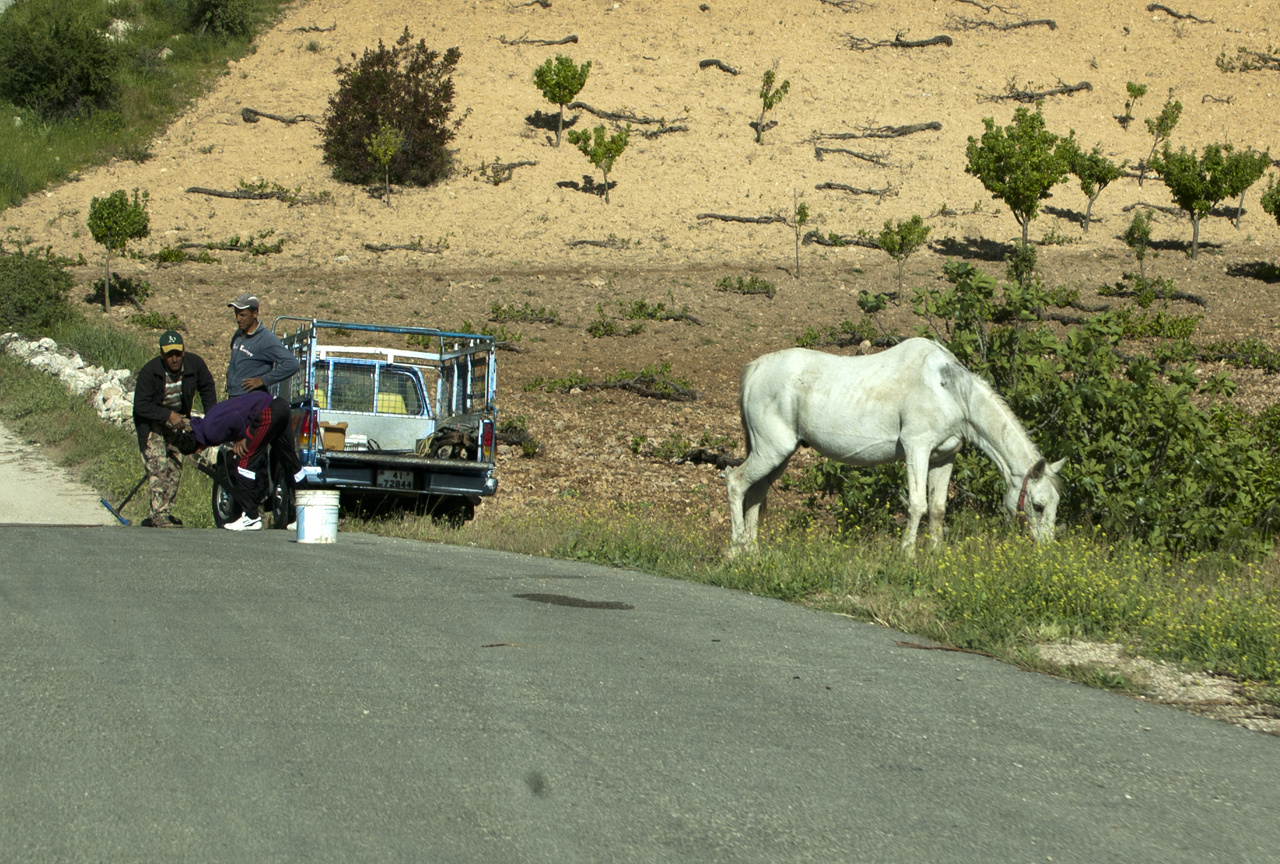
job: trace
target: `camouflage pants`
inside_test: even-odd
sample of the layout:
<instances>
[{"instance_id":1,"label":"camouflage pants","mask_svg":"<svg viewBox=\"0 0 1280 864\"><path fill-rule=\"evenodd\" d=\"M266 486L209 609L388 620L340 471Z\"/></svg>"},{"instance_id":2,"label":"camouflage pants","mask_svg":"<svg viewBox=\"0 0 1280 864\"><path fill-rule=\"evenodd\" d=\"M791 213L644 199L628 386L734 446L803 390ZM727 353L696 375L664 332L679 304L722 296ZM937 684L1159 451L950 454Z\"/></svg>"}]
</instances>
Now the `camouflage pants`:
<instances>
[{"instance_id":1,"label":"camouflage pants","mask_svg":"<svg viewBox=\"0 0 1280 864\"><path fill-rule=\"evenodd\" d=\"M148 436L145 448L142 453L150 494L151 517L154 523L168 520L179 486L182 468L182 456L170 436L151 431Z\"/></svg>"}]
</instances>

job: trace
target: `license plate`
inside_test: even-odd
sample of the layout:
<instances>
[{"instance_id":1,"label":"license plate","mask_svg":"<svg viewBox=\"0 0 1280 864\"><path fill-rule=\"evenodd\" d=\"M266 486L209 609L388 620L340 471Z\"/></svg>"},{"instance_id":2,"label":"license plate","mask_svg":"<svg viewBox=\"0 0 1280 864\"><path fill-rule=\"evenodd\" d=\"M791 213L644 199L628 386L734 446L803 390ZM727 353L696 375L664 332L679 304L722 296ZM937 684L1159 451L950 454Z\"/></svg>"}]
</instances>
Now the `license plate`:
<instances>
[{"instance_id":1,"label":"license plate","mask_svg":"<svg viewBox=\"0 0 1280 864\"><path fill-rule=\"evenodd\" d=\"M378 470L376 477L376 484L377 488L414 490L414 475L413 471L389 470Z\"/></svg>"}]
</instances>

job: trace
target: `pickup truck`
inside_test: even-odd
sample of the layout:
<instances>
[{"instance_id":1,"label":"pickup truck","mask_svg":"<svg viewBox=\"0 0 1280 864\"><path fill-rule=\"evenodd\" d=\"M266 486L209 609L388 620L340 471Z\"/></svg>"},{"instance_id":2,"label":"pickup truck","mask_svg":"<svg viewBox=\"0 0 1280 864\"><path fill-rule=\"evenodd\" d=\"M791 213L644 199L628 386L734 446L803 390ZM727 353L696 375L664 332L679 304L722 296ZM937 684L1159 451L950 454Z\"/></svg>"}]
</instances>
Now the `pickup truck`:
<instances>
[{"instance_id":1,"label":"pickup truck","mask_svg":"<svg viewBox=\"0 0 1280 864\"><path fill-rule=\"evenodd\" d=\"M407 499L423 511L455 519L470 519L481 498L496 493L494 454L496 422L496 347L494 337L417 327L363 324L284 316L276 319L272 330L299 360L300 372L273 388L273 394L290 400L294 440L305 474L297 490L340 490L344 498L392 496ZM275 527L283 527L295 518L288 484L274 472L270 505ZM219 526L240 516L233 496L214 474L213 511Z\"/></svg>"}]
</instances>

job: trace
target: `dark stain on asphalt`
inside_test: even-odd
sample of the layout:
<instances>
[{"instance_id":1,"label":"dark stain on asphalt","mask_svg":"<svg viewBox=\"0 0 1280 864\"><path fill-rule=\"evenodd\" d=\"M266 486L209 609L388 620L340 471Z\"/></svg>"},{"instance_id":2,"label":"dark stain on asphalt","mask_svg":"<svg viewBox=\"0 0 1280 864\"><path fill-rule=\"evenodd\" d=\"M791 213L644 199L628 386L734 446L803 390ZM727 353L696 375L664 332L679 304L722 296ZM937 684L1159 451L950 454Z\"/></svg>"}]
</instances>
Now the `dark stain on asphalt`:
<instances>
[{"instance_id":1,"label":"dark stain on asphalt","mask_svg":"<svg viewBox=\"0 0 1280 864\"><path fill-rule=\"evenodd\" d=\"M629 610L635 609L632 605L618 601L596 601L556 594L529 593L513 595L518 598L547 604L592 609Z\"/></svg>"}]
</instances>

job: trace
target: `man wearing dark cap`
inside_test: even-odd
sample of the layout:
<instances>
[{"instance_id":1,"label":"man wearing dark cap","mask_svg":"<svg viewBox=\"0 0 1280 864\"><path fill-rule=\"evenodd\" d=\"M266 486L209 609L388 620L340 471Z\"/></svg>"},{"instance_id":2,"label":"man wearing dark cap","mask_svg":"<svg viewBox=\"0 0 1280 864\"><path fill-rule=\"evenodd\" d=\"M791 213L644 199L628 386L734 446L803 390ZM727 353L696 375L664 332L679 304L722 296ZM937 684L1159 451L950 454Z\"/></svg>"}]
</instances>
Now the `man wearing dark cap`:
<instances>
[{"instance_id":1,"label":"man wearing dark cap","mask_svg":"<svg viewBox=\"0 0 1280 864\"><path fill-rule=\"evenodd\" d=\"M179 333L171 330L163 333L159 340L160 354L142 367L138 374L133 406L133 418L150 490L150 515L142 524L152 527L181 527L181 522L171 512L181 478L182 456L175 443L175 437L193 408L195 395L199 393L203 410L207 413L217 401L215 383L205 362L198 355L185 352L183 338Z\"/></svg>"},{"instance_id":2,"label":"man wearing dark cap","mask_svg":"<svg viewBox=\"0 0 1280 864\"><path fill-rule=\"evenodd\" d=\"M227 370L226 391L229 397L242 395L253 390L265 390L274 384L285 381L299 370L299 362L272 332L258 323L259 301L257 297L247 293L241 295L227 305L233 309L238 329L231 339L231 355Z\"/></svg>"}]
</instances>

